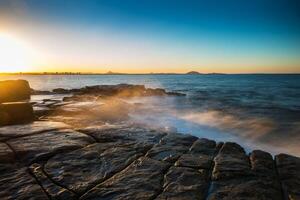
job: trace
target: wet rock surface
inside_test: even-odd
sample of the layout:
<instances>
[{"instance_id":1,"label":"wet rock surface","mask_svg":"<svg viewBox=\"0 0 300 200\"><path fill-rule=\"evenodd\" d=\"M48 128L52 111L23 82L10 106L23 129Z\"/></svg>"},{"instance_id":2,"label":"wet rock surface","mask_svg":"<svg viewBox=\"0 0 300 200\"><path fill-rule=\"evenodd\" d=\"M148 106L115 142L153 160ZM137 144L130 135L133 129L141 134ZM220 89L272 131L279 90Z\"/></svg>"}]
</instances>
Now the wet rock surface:
<instances>
[{"instance_id":1,"label":"wet rock surface","mask_svg":"<svg viewBox=\"0 0 300 200\"><path fill-rule=\"evenodd\" d=\"M288 199L294 200L295 199L300 199L300 158L289 155L284 154L280 154L275 157L279 178L281 182L285 198Z\"/></svg>"},{"instance_id":2,"label":"wet rock surface","mask_svg":"<svg viewBox=\"0 0 300 200\"><path fill-rule=\"evenodd\" d=\"M281 187L276 175L275 167L271 155L265 152L259 151L253 151L249 159L242 147L241 147L235 143L226 142L221 148L214 160L214 166L212 174L212 181L209 194L208 199L282 199Z\"/></svg>"},{"instance_id":3,"label":"wet rock surface","mask_svg":"<svg viewBox=\"0 0 300 200\"><path fill-rule=\"evenodd\" d=\"M79 194L83 194L87 190L106 179L112 176L116 173L122 170L135 160L144 154L151 146L135 144L129 144L117 145L113 143L97 143L75 151L65 154L59 154L49 160L48 161L45 166L45 172L54 180L69 189Z\"/></svg>"},{"instance_id":4,"label":"wet rock surface","mask_svg":"<svg viewBox=\"0 0 300 200\"><path fill-rule=\"evenodd\" d=\"M161 200L204 199L255 199L290 200L299 199L300 185L300 158L282 154L275 156L275 160L268 152L257 150L247 154L239 144L228 142L220 143L210 140L189 135L163 131L158 129L154 130L139 125L119 124L113 125L109 124L78 128L59 122L37 121L31 124L0 127L0 199L59 199L63 200L76 199L118 200L129 199L150 200L157 199Z\"/></svg>"},{"instance_id":5,"label":"wet rock surface","mask_svg":"<svg viewBox=\"0 0 300 200\"><path fill-rule=\"evenodd\" d=\"M14 153L6 143L1 143L0 141L0 163L8 163L13 162L15 158L13 157L15 157Z\"/></svg>"},{"instance_id":6,"label":"wet rock surface","mask_svg":"<svg viewBox=\"0 0 300 200\"><path fill-rule=\"evenodd\" d=\"M159 143L154 146L147 154L146 156L156 160L165 161L173 163L174 162L183 154L188 151L191 146L195 140L198 140L195 136L179 134L168 134L168 135L161 139Z\"/></svg>"},{"instance_id":7,"label":"wet rock surface","mask_svg":"<svg viewBox=\"0 0 300 200\"><path fill-rule=\"evenodd\" d=\"M31 199L37 200L40 199L48 199L48 197L41 187L40 186L30 174L28 173L27 168L9 164L0 164L0 199L18 200Z\"/></svg>"},{"instance_id":8,"label":"wet rock surface","mask_svg":"<svg viewBox=\"0 0 300 200\"><path fill-rule=\"evenodd\" d=\"M28 124L20 125L6 126L0 127L0 141L4 141L15 138L27 136L49 131L65 129L70 128L71 127L63 123L58 122L44 121L36 121Z\"/></svg>"},{"instance_id":9,"label":"wet rock surface","mask_svg":"<svg viewBox=\"0 0 300 200\"><path fill-rule=\"evenodd\" d=\"M144 157L137 160L128 167L122 171L106 181L98 185L94 188L82 196L81 199L119 199L117 200L126 199L152 199L159 193L160 189L160 185L164 175L164 173L168 167L168 164L164 162L158 161L145 157Z\"/></svg>"},{"instance_id":10,"label":"wet rock surface","mask_svg":"<svg viewBox=\"0 0 300 200\"><path fill-rule=\"evenodd\" d=\"M198 170L190 168L182 167L176 167L172 166L169 170L165 176L163 188L163 192L155 199L161 200L168 199L177 199L196 200L205 199L208 187L208 174L206 170Z\"/></svg>"},{"instance_id":11,"label":"wet rock surface","mask_svg":"<svg viewBox=\"0 0 300 200\"><path fill-rule=\"evenodd\" d=\"M30 163L37 159L42 159L58 153L70 150L81 148L95 141L92 138L84 134L71 130L65 129L67 130L60 130L45 132L38 134L12 139L6 142L13 148L16 155L21 160L26 163Z\"/></svg>"},{"instance_id":12,"label":"wet rock surface","mask_svg":"<svg viewBox=\"0 0 300 200\"><path fill-rule=\"evenodd\" d=\"M158 144L163 137L167 135L167 133L161 132L155 130L151 130L139 127L134 126L122 125L105 125L101 126L96 126L82 129L78 129L79 132L82 132L87 134L91 136L97 140L99 142L105 143L106 142L127 143L133 142L136 143L154 144Z\"/></svg>"},{"instance_id":13,"label":"wet rock surface","mask_svg":"<svg viewBox=\"0 0 300 200\"><path fill-rule=\"evenodd\" d=\"M58 88L51 92L30 90L29 85L25 80L15 82L0 82L0 107L3 113L3 105L11 106L12 110L19 110L16 103L2 103L6 101L16 101L30 99L30 93L35 95L30 103L20 103L21 106L27 105L30 111L23 110L24 116L19 119L33 120L33 114L40 120L25 124L6 126L0 126L0 199L36 199L41 200L45 199L66 200L78 199L113 200L216 200L222 199L235 200L296 200L300 199L300 158L284 154L276 155L274 159L269 153L259 150L248 153L239 145L231 142L219 143L208 139L177 133L173 131L136 124L129 120L130 116L129 110L135 110L138 106L126 100L132 97L165 96L181 96L185 94L156 89L146 88L142 85L130 85L126 84L91 86L78 89L69 89ZM1 120L6 116L0 113ZM3 85L11 90L4 89Z\"/></svg>"}]
</instances>

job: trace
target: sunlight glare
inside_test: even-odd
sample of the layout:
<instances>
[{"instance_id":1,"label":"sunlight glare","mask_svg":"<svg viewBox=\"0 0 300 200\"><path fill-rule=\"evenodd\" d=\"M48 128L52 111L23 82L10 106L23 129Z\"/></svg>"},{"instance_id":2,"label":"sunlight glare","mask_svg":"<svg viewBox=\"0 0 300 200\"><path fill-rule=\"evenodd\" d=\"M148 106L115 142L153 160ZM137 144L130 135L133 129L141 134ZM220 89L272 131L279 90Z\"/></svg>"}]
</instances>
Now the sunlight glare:
<instances>
[{"instance_id":1,"label":"sunlight glare","mask_svg":"<svg viewBox=\"0 0 300 200\"><path fill-rule=\"evenodd\" d=\"M29 48L25 45L25 43L19 40L18 39L6 34L0 33L0 72L22 72L29 71L31 68L31 52Z\"/></svg>"}]
</instances>

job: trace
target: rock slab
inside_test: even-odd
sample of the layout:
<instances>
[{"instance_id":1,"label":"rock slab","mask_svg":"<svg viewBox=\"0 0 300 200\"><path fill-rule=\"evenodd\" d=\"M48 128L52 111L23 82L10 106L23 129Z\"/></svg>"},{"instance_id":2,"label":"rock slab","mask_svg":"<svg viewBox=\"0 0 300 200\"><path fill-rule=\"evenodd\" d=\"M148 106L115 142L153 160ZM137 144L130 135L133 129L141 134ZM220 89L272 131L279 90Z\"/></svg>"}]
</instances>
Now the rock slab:
<instances>
[{"instance_id":1,"label":"rock slab","mask_svg":"<svg viewBox=\"0 0 300 200\"><path fill-rule=\"evenodd\" d=\"M215 141L193 136L157 130L151 130L135 125L131 127L129 125L111 126L107 125L94 127L82 128L76 131L62 123L50 122L36 122L31 124L5 127L0 128L0 135L2 139L0 143L0 199L47 199L70 200L75 199L124 200L167 200L232 200L298 200L300 192L300 158L284 154L277 155L274 160L269 153L259 150L254 150L248 155L240 145L230 142L221 143L217 144Z\"/></svg>"},{"instance_id":2,"label":"rock slab","mask_svg":"<svg viewBox=\"0 0 300 200\"><path fill-rule=\"evenodd\" d=\"M30 174L28 173L26 168L19 168L17 165L0 164L0 199L11 200L23 200L27 199L34 200L46 200L49 198L48 197L40 186Z\"/></svg>"}]
</instances>

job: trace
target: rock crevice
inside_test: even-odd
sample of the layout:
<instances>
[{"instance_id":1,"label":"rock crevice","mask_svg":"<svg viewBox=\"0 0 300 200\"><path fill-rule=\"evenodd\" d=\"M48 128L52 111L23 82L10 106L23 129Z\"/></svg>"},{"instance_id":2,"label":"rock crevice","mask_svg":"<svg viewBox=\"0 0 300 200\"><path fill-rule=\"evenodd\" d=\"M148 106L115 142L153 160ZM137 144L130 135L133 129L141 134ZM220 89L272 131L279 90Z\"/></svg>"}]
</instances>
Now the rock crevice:
<instances>
[{"instance_id":1,"label":"rock crevice","mask_svg":"<svg viewBox=\"0 0 300 200\"><path fill-rule=\"evenodd\" d=\"M241 146L235 143L228 142L216 144L215 141L184 134L150 130L146 128L134 126L103 126L84 128L76 131L61 123L45 122L35 122L30 125L19 125L1 128L1 136L6 142L0 142L0 199L22 199L26 198L37 199L110 199L115 200L132 199L159 200L166 199L170 200L183 199L215 200L220 199L271 199L290 200L299 199L300 177L300 158L284 154L275 155L275 159L267 152L256 150L248 155ZM14 133L14 129L20 131Z\"/></svg>"}]
</instances>

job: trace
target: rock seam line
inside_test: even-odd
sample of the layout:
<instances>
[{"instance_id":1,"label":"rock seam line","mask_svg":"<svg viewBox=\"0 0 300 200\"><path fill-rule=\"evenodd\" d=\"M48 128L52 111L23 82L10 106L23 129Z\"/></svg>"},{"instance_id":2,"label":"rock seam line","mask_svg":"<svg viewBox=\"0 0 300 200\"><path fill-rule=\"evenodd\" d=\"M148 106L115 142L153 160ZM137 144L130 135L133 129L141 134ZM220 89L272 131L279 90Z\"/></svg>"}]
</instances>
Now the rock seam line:
<instances>
[{"instance_id":1,"label":"rock seam line","mask_svg":"<svg viewBox=\"0 0 300 200\"><path fill-rule=\"evenodd\" d=\"M208 173L208 185L206 190L206 194L204 199L207 200L208 200L210 192L212 189L212 177L215 164L215 159L216 157L219 153L224 144L225 143L220 142L222 143L216 144L216 150L213 156L212 162Z\"/></svg>"},{"instance_id":2,"label":"rock seam line","mask_svg":"<svg viewBox=\"0 0 300 200\"><path fill-rule=\"evenodd\" d=\"M110 176L109 176L102 180L97 183L95 183L95 185L88 188L80 195L80 197L84 195L90 191L94 188L98 186L100 184L112 178L126 169L133 163L139 159L143 157L152 149L154 145L151 145L153 146L148 149L147 150L144 154L143 152L143 155L140 156L135 159L119 171Z\"/></svg>"},{"instance_id":3,"label":"rock seam line","mask_svg":"<svg viewBox=\"0 0 300 200\"><path fill-rule=\"evenodd\" d=\"M181 157L184 154L190 151L191 148L198 139L196 139L185 152L184 152L179 156L178 157L174 162L170 163L170 165L163 173L163 178L161 182L162 182L161 185L161 190L151 198L150 199L150 200L154 200L165 191L163 190L168 186L167 184L164 188L165 178L167 177L165 177L168 172L169 172L170 168L174 166L175 167L176 167L175 164ZM160 162L164 162L168 163L170 162L162 161Z\"/></svg>"}]
</instances>

